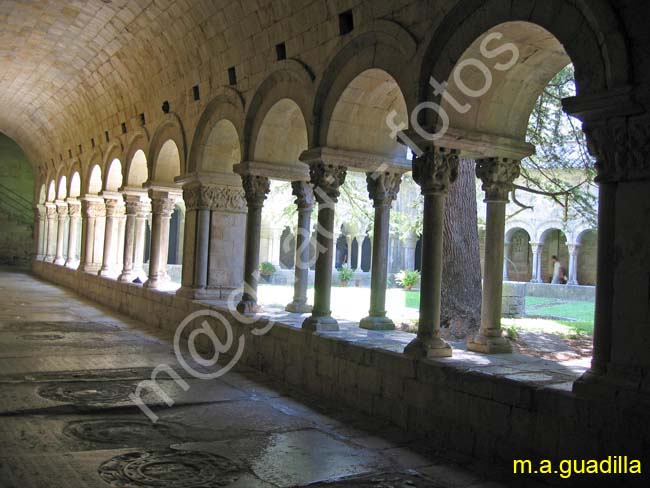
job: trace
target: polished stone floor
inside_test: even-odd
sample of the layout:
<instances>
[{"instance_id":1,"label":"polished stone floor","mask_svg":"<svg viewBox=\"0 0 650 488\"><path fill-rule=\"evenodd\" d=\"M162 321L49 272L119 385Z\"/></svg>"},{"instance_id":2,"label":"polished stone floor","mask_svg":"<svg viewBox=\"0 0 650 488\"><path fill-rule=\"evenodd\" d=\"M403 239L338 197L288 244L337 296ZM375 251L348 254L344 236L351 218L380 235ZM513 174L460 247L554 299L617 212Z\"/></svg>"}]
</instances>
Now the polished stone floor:
<instances>
[{"instance_id":1,"label":"polished stone floor","mask_svg":"<svg viewBox=\"0 0 650 488\"><path fill-rule=\"evenodd\" d=\"M504 473L406 433L392 426L306 396L245 368L237 368L217 380L206 381L193 378L178 365L169 335L111 311L25 273L5 269L0 271L0 488L124 488L147 487L172 488L333 486L358 487L460 487L537 486L533 480L514 480ZM158 377L161 390L174 402L170 408L154 390L142 396L159 418L154 424L128 398L142 380L150 379L153 368L162 364L172 365L184 384L163 373Z\"/></svg>"}]
</instances>

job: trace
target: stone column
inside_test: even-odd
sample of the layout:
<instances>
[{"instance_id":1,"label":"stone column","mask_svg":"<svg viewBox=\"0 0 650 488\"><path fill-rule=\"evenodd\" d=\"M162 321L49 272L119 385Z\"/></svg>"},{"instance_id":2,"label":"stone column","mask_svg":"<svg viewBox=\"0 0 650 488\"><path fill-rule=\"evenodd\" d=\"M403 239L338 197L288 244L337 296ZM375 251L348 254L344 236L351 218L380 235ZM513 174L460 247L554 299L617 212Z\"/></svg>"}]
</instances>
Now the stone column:
<instances>
[{"instance_id":1,"label":"stone column","mask_svg":"<svg viewBox=\"0 0 650 488\"><path fill-rule=\"evenodd\" d=\"M347 234L349 235L346 235L346 243L347 247L346 256L346 260L345 264L351 269L352 269L351 263L352 247L352 243L353 237L351 234Z\"/></svg>"},{"instance_id":2,"label":"stone column","mask_svg":"<svg viewBox=\"0 0 650 488\"><path fill-rule=\"evenodd\" d=\"M52 202L45 203L46 208L47 226L47 233L46 254L45 261L50 262L54 262L56 253L57 225L57 209L56 204Z\"/></svg>"},{"instance_id":3,"label":"stone column","mask_svg":"<svg viewBox=\"0 0 650 488\"><path fill-rule=\"evenodd\" d=\"M39 204L34 207L35 226L34 247L34 259L39 260L43 260L45 254L44 247L46 227L46 210L45 205Z\"/></svg>"},{"instance_id":4,"label":"stone column","mask_svg":"<svg viewBox=\"0 0 650 488\"><path fill-rule=\"evenodd\" d=\"M166 190L150 189L149 193L152 203L152 210L151 247L148 280L143 284L147 288L159 288L161 284L169 280L166 269L168 257L170 219L175 207L179 194L175 191Z\"/></svg>"},{"instance_id":5,"label":"stone column","mask_svg":"<svg viewBox=\"0 0 650 488\"><path fill-rule=\"evenodd\" d=\"M362 272L362 257L363 243L365 236L358 235L356 236L357 248L357 255L358 257L355 272L360 273Z\"/></svg>"},{"instance_id":6,"label":"stone column","mask_svg":"<svg viewBox=\"0 0 650 488\"><path fill-rule=\"evenodd\" d=\"M406 346L404 353L409 356L418 358L431 357L450 357L452 353L451 346L440 337L440 326L443 244L444 206L449 186L458 178L458 151L430 146L421 156L413 158L413 178L420 187L424 198L422 245L422 266L418 336Z\"/></svg>"},{"instance_id":7,"label":"stone column","mask_svg":"<svg viewBox=\"0 0 650 488\"><path fill-rule=\"evenodd\" d=\"M125 205L125 210L124 245L122 263L122 270L118 280L122 282L132 282L137 275L135 268L136 240L136 230L138 215L144 213L142 207L149 205L148 198L144 194L136 193L124 193ZM143 234L142 251L143 251L144 238Z\"/></svg>"},{"instance_id":8,"label":"stone column","mask_svg":"<svg viewBox=\"0 0 650 488\"><path fill-rule=\"evenodd\" d=\"M504 252L503 267L503 281L508 281L509 279L509 272L508 267L511 244L510 242L505 242L504 245L504 249L503 254Z\"/></svg>"},{"instance_id":9,"label":"stone column","mask_svg":"<svg viewBox=\"0 0 650 488\"><path fill-rule=\"evenodd\" d=\"M390 212L392 204L397 195L401 181L401 173L396 173L386 172L382 173L367 173L367 180L369 196L373 200L374 210L374 232L373 236L374 248L371 278L371 290L369 315L360 321L360 328L375 330L393 330L395 326L392 320L386 316L385 304L388 272L388 261L390 229Z\"/></svg>"},{"instance_id":10,"label":"stone column","mask_svg":"<svg viewBox=\"0 0 650 488\"><path fill-rule=\"evenodd\" d=\"M303 322L302 329L313 331L338 330L338 322L332 317L330 308L333 262L336 242L334 238L335 205L339 195L339 187L345 182L347 167L330 164L320 161L310 162L310 174L316 199L318 203L317 252L315 271L315 297L312 315Z\"/></svg>"},{"instance_id":11,"label":"stone column","mask_svg":"<svg viewBox=\"0 0 650 488\"><path fill-rule=\"evenodd\" d=\"M101 264L95 260L96 251L95 248L95 239L97 218L101 218L105 217L105 205L102 199L94 198L84 198L81 203L82 205L82 249L79 269L85 272L94 273L98 273Z\"/></svg>"},{"instance_id":12,"label":"stone column","mask_svg":"<svg viewBox=\"0 0 650 488\"><path fill-rule=\"evenodd\" d=\"M273 264L278 268L280 267L281 239L281 237L283 230L283 228L273 227L270 229L271 233L269 252L269 261Z\"/></svg>"},{"instance_id":13,"label":"stone column","mask_svg":"<svg viewBox=\"0 0 650 488\"><path fill-rule=\"evenodd\" d=\"M148 196L144 195L142 203L139 205L135 221L134 249L133 252L133 273L134 279L144 274L143 264L144 260L146 237L146 225L151 213L151 202Z\"/></svg>"},{"instance_id":14,"label":"stone column","mask_svg":"<svg viewBox=\"0 0 650 488\"><path fill-rule=\"evenodd\" d=\"M468 343L468 350L491 354L512 352L511 344L502 334L501 323L504 253L504 242L506 207L509 192L513 189L513 183L520 173L520 161L504 158L489 158L477 160L476 175L482 181L485 194L486 210L486 233L481 320L479 331Z\"/></svg>"},{"instance_id":15,"label":"stone column","mask_svg":"<svg viewBox=\"0 0 650 488\"><path fill-rule=\"evenodd\" d=\"M79 265L79 258L77 255L77 251L79 236L79 225L81 210L81 204L77 199L69 198L67 200L68 205L69 223L68 250L65 266L72 269L76 269Z\"/></svg>"},{"instance_id":16,"label":"stone column","mask_svg":"<svg viewBox=\"0 0 650 488\"><path fill-rule=\"evenodd\" d=\"M105 277L114 277L118 271L116 268L116 261L118 234L118 226L124 207L122 200L114 197L105 198L106 212L106 217L104 237L103 264L98 274Z\"/></svg>"},{"instance_id":17,"label":"stone column","mask_svg":"<svg viewBox=\"0 0 650 488\"><path fill-rule=\"evenodd\" d=\"M56 250L54 264L61 265L65 264L64 248L65 240L65 225L68 212L67 204L63 201L56 201L57 217L57 225Z\"/></svg>"},{"instance_id":18,"label":"stone column","mask_svg":"<svg viewBox=\"0 0 650 488\"><path fill-rule=\"evenodd\" d=\"M310 182L296 181L292 183L293 194L296 198L295 202L298 208L298 223L296 233L295 269L294 292L293 301L287 305L285 309L290 312L297 313L307 313L312 311L312 306L307 304L307 296L308 280L310 260L310 237L311 215L315 201L313 190Z\"/></svg>"},{"instance_id":19,"label":"stone column","mask_svg":"<svg viewBox=\"0 0 650 488\"><path fill-rule=\"evenodd\" d=\"M244 291L241 299L237 306L237 310L241 313L256 313L259 309L257 302L257 290L259 271L260 236L263 204L270 190L270 183L267 177L247 174L242 176L242 180L248 209L246 224L244 277Z\"/></svg>"},{"instance_id":20,"label":"stone column","mask_svg":"<svg viewBox=\"0 0 650 488\"><path fill-rule=\"evenodd\" d=\"M186 212L184 238L182 286L177 292L178 295L194 298L208 298L208 277L209 255L211 236L211 209L214 202L216 191L214 186L206 185L195 181L183 187L183 197L186 207Z\"/></svg>"},{"instance_id":21,"label":"stone column","mask_svg":"<svg viewBox=\"0 0 650 488\"><path fill-rule=\"evenodd\" d=\"M533 260L532 264L531 277L530 283L541 283L541 257L543 249L543 244L531 242L530 244Z\"/></svg>"},{"instance_id":22,"label":"stone column","mask_svg":"<svg viewBox=\"0 0 650 488\"><path fill-rule=\"evenodd\" d=\"M567 247L570 255L568 272L568 285L578 285L577 273L579 253L580 245L574 244L569 244Z\"/></svg>"}]
</instances>

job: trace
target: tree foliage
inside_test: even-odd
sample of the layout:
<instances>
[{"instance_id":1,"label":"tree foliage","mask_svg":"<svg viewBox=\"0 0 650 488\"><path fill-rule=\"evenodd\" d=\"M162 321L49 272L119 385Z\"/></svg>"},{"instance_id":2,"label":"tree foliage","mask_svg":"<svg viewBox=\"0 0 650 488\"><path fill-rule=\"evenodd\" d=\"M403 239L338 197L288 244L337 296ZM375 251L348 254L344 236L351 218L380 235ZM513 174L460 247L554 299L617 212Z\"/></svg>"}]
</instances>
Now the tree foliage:
<instances>
[{"instance_id":1,"label":"tree foliage","mask_svg":"<svg viewBox=\"0 0 650 488\"><path fill-rule=\"evenodd\" d=\"M536 146L536 154L522 161L522 175L525 185L518 186L513 195L515 202L517 190L546 194L564 209L566 219L579 216L594 224L596 220L596 194L593 180L595 176L594 161L588 152L585 137L578 121L565 113L562 108L562 99L575 95L575 78L573 66L569 65L560 71L547 86L536 102L529 120L527 137L529 142Z\"/></svg>"}]
</instances>

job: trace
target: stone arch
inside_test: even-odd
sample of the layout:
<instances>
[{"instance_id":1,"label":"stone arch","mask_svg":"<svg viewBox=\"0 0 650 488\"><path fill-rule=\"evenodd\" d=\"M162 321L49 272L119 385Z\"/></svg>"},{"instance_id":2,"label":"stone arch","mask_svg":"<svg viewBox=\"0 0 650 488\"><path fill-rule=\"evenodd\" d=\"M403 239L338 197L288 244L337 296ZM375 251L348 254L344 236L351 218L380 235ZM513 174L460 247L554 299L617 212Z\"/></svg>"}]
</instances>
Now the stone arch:
<instances>
[{"instance_id":1,"label":"stone arch","mask_svg":"<svg viewBox=\"0 0 650 488\"><path fill-rule=\"evenodd\" d=\"M38 202L39 204L43 204L46 202L47 196L46 186L43 182L43 184L41 184L40 189L38 195Z\"/></svg>"},{"instance_id":2,"label":"stone arch","mask_svg":"<svg viewBox=\"0 0 650 488\"><path fill-rule=\"evenodd\" d=\"M245 143L244 160L259 160L278 163L297 162L300 154L309 147L312 139L313 122L310 116L314 98L313 74L302 64L295 60L285 60L274 66L274 70L261 82L252 99L247 111L244 128L244 139ZM285 154L275 154L276 157L269 160L259 156L265 154L273 156L276 151L269 150L273 131L272 127L280 127L284 118L287 131L286 135L287 143L277 147L283 147ZM288 161L272 160L288 158Z\"/></svg>"},{"instance_id":3,"label":"stone arch","mask_svg":"<svg viewBox=\"0 0 650 488\"><path fill-rule=\"evenodd\" d=\"M119 158L113 158L108 164L105 168L104 175L103 191L116 192L122 187L123 183L123 179L122 164Z\"/></svg>"},{"instance_id":4,"label":"stone arch","mask_svg":"<svg viewBox=\"0 0 650 488\"><path fill-rule=\"evenodd\" d=\"M569 257L569 253L567 243L567 235L561 226L546 227L541 233L538 241L543 245L541 257L542 261L542 282L549 283L552 276L552 268L551 259L553 255L557 256L560 262L561 266L568 275Z\"/></svg>"},{"instance_id":5,"label":"stone arch","mask_svg":"<svg viewBox=\"0 0 650 488\"><path fill-rule=\"evenodd\" d=\"M526 225L513 225L508 227L506 234L506 250L507 276L509 280L527 282L531 280L533 271L532 262L532 253L531 244L532 236L531 231L526 228Z\"/></svg>"},{"instance_id":6,"label":"stone arch","mask_svg":"<svg viewBox=\"0 0 650 488\"><path fill-rule=\"evenodd\" d=\"M81 195L82 169L80 160L76 158L71 161L71 163L67 172L68 178L68 198L76 198Z\"/></svg>"},{"instance_id":7,"label":"stone arch","mask_svg":"<svg viewBox=\"0 0 650 488\"><path fill-rule=\"evenodd\" d=\"M48 185L47 196L47 202L53 202L56 198L56 186L55 179L50 179L50 181Z\"/></svg>"},{"instance_id":8,"label":"stone arch","mask_svg":"<svg viewBox=\"0 0 650 488\"><path fill-rule=\"evenodd\" d=\"M616 15L604 0L596 0L588 6L586 1L568 2L561 0L524 0L510 3L499 0L488 0L478 9L475 0L462 0L443 18L438 27L424 44L418 57L421 64L418 83L418 102L432 100L431 78L441 83L450 79L453 71L473 43L492 29L505 23L524 22L542 28L552 35L563 48L575 66L578 95L599 93L625 84L629 78L628 57L624 39L616 21ZM422 126L434 128L438 124L437 116L433 110L422 110L418 120ZM440 102L439 93L433 100Z\"/></svg>"},{"instance_id":9,"label":"stone arch","mask_svg":"<svg viewBox=\"0 0 650 488\"><path fill-rule=\"evenodd\" d=\"M103 184L102 181L102 172L100 164L93 164L89 169L85 186L86 190L85 193L93 195L97 195L102 189Z\"/></svg>"},{"instance_id":10,"label":"stone arch","mask_svg":"<svg viewBox=\"0 0 650 488\"><path fill-rule=\"evenodd\" d=\"M125 180L124 184L130 186L140 186L148 179L149 171L146 155L150 141L148 131L143 127L139 127L130 138L126 146L124 154L125 169L124 170ZM141 164L143 156L145 165L144 169L145 171L144 179L142 179L142 168ZM138 158L135 162L137 169L133 170L134 160L138 153Z\"/></svg>"},{"instance_id":11,"label":"stone arch","mask_svg":"<svg viewBox=\"0 0 650 488\"><path fill-rule=\"evenodd\" d=\"M176 114L167 114L154 133L152 137L149 145L147 161L149 161L149 182L156 184L160 183L167 184L174 183L174 178L184 173L186 165L186 149L185 136L181 120Z\"/></svg>"},{"instance_id":12,"label":"stone arch","mask_svg":"<svg viewBox=\"0 0 650 488\"><path fill-rule=\"evenodd\" d=\"M208 104L200 118L193 138L188 165L188 173L204 171L213 171L232 172L232 165L241 162L242 149L241 144L244 122L244 103L239 93L231 89L224 89L224 93L216 97Z\"/></svg>"},{"instance_id":13,"label":"stone arch","mask_svg":"<svg viewBox=\"0 0 650 488\"><path fill-rule=\"evenodd\" d=\"M57 200L65 200L68 195L68 183L67 178L65 174L61 174L58 178L57 193ZM61 172L64 173L64 171Z\"/></svg>"},{"instance_id":14,"label":"stone arch","mask_svg":"<svg viewBox=\"0 0 650 488\"><path fill-rule=\"evenodd\" d=\"M413 85L412 80L413 75L410 64L417 51L417 44L409 32L394 22L378 20L360 29L352 40L338 46L335 53L327 63L325 71L319 80L314 101L314 146L326 146L330 125L335 108L342 94L354 79L367 70L375 69L384 71L395 81L403 97L408 111L415 106L415 92L406 89ZM408 118L397 122L407 122Z\"/></svg>"},{"instance_id":15,"label":"stone arch","mask_svg":"<svg viewBox=\"0 0 650 488\"><path fill-rule=\"evenodd\" d=\"M102 169L104 174L108 174L109 167L116 159L122 162L124 155L124 148L122 142L118 139L113 139L106 149L103 154L104 154L102 165Z\"/></svg>"},{"instance_id":16,"label":"stone arch","mask_svg":"<svg viewBox=\"0 0 650 488\"><path fill-rule=\"evenodd\" d=\"M584 228L577 235L576 242L579 246L577 254L577 263L576 276L578 284L582 285L591 286L596 285L597 272L597 250L598 246L597 237L597 230L592 228Z\"/></svg>"},{"instance_id":17,"label":"stone arch","mask_svg":"<svg viewBox=\"0 0 650 488\"><path fill-rule=\"evenodd\" d=\"M92 193L89 191L91 178L93 175L93 171L95 171L95 177L98 173L101 178L103 174L102 167L103 169L103 153L99 147L96 147L92 153L89 156L85 164L82 164L82 178L83 184L82 189L82 193ZM103 184L103 179L100 180L100 189L94 192L95 195L100 191ZM99 169L99 174L95 169L96 165Z\"/></svg>"}]
</instances>

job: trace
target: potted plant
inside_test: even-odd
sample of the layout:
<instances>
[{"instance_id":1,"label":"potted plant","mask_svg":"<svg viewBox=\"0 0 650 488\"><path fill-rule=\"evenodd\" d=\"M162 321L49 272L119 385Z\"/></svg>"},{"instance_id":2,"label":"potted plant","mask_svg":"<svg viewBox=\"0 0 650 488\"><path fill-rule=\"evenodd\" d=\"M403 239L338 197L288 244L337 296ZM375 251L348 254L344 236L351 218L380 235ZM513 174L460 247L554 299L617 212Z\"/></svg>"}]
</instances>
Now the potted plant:
<instances>
[{"instance_id":1,"label":"potted plant","mask_svg":"<svg viewBox=\"0 0 650 488\"><path fill-rule=\"evenodd\" d=\"M270 283L272 275L276 272L276 268L272 263L268 262L262 262L259 266L259 272L262 279L265 283Z\"/></svg>"},{"instance_id":2,"label":"potted plant","mask_svg":"<svg viewBox=\"0 0 650 488\"><path fill-rule=\"evenodd\" d=\"M338 274L339 280L341 284L341 286L346 287L348 283L353 277L353 271L346 264L339 269Z\"/></svg>"},{"instance_id":3,"label":"potted plant","mask_svg":"<svg viewBox=\"0 0 650 488\"><path fill-rule=\"evenodd\" d=\"M396 282L400 285L407 290L411 290L414 286L418 284L420 280L420 272L416 270L401 270L396 276Z\"/></svg>"}]
</instances>

